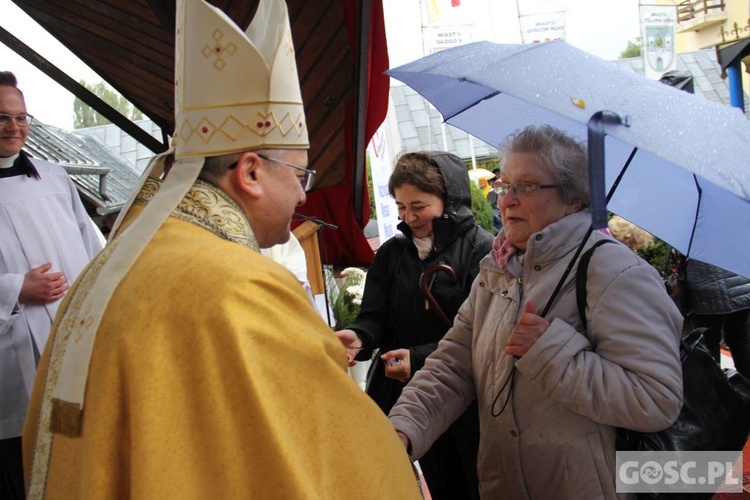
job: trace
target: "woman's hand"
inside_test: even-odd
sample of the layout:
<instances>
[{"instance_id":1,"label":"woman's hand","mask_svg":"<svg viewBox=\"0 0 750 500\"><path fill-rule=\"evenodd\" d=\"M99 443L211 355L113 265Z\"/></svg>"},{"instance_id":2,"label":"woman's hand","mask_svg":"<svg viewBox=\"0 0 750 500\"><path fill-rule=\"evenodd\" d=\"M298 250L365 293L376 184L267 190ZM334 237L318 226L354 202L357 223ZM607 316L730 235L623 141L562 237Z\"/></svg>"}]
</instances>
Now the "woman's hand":
<instances>
[{"instance_id":1,"label":"woman's hand","mask_svg":"<svg viewBox=\"0 0 750 500\"><path fill-rule=\"evenodd\" d=\"M551 323L535 313L535 304L531 301L527 301L524 305L524 309L517 324L509 336L505 352L509 355L520 357L527 353L535 344Z\"/></svg>"},{"instance_id":2,"label":"woman's hand","mask_svg":"<svg viewBox=\"0 0 750 500\"><path fill-rule=\"evenodd\" d=\"M385 375L390 378L396 379L405 384L409 379L411 375L410 352L408 349L397 349L387 352L379 357L384 361L385 369Z\"/></svg>"},{"instance_id":3,"label":"woman's hand","mask_svg":"<svg viewBox=\"0 0 750 500\"><path fill-rule=\"evenodd\" d=\"M347 329L335 331L335 334L342 343L346 350L348 366L351 367L355 366L358 362L354 359L363 348L363 343L354 330Z\"/></svg>"}]
</instances>

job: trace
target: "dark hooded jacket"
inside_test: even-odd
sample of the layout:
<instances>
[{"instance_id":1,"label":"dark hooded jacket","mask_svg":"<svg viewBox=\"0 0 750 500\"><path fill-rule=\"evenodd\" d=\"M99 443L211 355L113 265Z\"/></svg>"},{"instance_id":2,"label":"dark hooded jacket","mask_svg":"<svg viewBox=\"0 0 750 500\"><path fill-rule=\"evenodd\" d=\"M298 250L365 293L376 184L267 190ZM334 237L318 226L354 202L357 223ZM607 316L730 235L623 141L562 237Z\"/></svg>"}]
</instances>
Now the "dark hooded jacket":
<instances>
[{"instance_id":1,"label":"dark hooded jacket","mask_svg":"<svg viewBox=\"0 0 750 500\"><path fill-rule=\"evenodd\" d=\"M374 348L380 348L381 353L400 348L409 348L412 375L424 366L425 359L437 348L438 342L449 329L432 308L425 308L426 300L420 289L420 277L425 270L436 264L446 264L455 271L457 280L454 284L446 272L435 272L430 291L451 322L470 291L472 283L479 272L479 262L492 248L493 235L476 225L471 208L471 195L468 174L464 163L454 155L447 153L434 153L432 157L444 178L447 192L445 208L441 217L433 220L434 248L425 260L420 260L408 225L402 221L397 228L403 233L387 240L378 251L368 271L359 317L348 328L357 332L366 347L357 360L369 360ZM384 376L382 362L375 360L368 376L368 392L386 414L399 396L404 384Z\"/></svg>"},{"instance_id":2,"label":"dark hooded jacket","mask_svg":"<svg viewBox=\"0 0 750 500\"><path fill-rule=\"evenodd\" d=\"M688 305L691 313L700 314L726 314L750 308L750 279L735 274L718 267L693 259L688 259L686 266L686 275L688 294Z\"/></svg>"}]
</instances>

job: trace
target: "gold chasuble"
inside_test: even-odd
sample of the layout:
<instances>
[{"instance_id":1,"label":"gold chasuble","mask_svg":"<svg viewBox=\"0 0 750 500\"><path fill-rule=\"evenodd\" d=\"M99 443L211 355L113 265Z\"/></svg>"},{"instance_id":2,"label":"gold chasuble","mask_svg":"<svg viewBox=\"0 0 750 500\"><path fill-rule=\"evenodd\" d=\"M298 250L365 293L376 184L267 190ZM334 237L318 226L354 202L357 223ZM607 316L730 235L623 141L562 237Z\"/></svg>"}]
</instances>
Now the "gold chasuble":
<instances>
[{"instance_id":1,"label":"gold chasuble","mask_svg":"<svg viewBox=\"0 0 750 500\"><path fill-rule=\"evenodd\" d=\"M51 399L67 344L76 336L76 326L67 320L74 311L122 236L114 240L91 264L67 295L40 364L23 438L27 479L33 466L31 496L49 499L385 499L420 499L421 495L406 452L386 417L347 375L346 355L342 345L312 307L296 279L286 269L258 253L251 227L235 203L215 187L198 180L145 248L116 289L102 317L93 347L79 436L71 437L49 430L66 428L43 401Z\"/></svg>"}]
</instances>

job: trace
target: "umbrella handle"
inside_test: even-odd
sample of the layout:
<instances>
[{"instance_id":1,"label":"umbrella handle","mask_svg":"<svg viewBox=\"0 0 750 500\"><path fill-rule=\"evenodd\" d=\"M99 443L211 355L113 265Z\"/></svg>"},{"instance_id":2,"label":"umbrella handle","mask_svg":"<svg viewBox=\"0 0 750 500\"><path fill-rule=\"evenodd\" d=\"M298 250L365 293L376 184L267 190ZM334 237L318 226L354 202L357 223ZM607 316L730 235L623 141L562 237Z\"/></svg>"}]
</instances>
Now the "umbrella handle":
<instances>
[{"instance_id":1,"label":"umbrella handle","mask_svg":"<svg viewBox=\"0 0 750 500\"><path fill-rule=\"evenodd\" d=\"M421 275L419 279L419 284L421 292L440 320L448 326L452 326L452 321L444 312L430 290L434 275L439 272L444 272L448 274L452 283L457 283L457 277L454 269L446 264L442 264L434 264L427 268Z\"/></svg>"},{"instance_id":2,"label":"umbrella handle","mask_svg":"<svg viewBox=\"0 0 750 500\"><path fill-rule=\"evenodd\" d=\"M588 122L588 146L590 202L592 218L592 224L595 230L607 227L607 214L605 194L605 125L628 125L627 119L623 120L618 114L610 111L598 111L592 115Z\"/></svg>"}]
</instances>

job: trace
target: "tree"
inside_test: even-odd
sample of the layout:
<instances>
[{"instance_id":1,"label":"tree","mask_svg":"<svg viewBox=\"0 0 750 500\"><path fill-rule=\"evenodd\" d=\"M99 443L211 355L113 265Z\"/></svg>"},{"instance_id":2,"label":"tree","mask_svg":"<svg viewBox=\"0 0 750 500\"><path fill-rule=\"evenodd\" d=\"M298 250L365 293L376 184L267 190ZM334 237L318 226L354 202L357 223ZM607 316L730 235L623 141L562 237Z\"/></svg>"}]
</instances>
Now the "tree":
<instances>
[{"instance_id":1,"label":"tree","mask_svg":"<svg viewBox=\"0 0 750 500\"><path fill-rule=\"evenodd\" d=\"M79 83L123 115L132 120L139 120L143 119L143 114L121 95L111 88L105 82L101 82L94 84L89 84L82 80ZM76 97L74 101L74 128L76 129L112 123L92 108Z\"/></svg>"},{"instance_id":2,"label":"tree","mask_svg":"<svg viewBox=\"0 0 750 500\"><path fill-rule=\"evenodd\" d=\"M651 264L664 277L668 276L673 271L670 266L669 253L671 249L670 245L659 239L656 237L654 243L638 250L638 254L645 260Z\"/></svg>"},{"instance_id":3,"label":"tree","mask_svg":"<svg viewBox=\"0 0 750 500\"><path fill-rule=\"evenodd\" d=\"M483 228L491 233L494 233L492 209L487 199L478 186L472 181L470 182L472 209L475 219L476 224Z\"/></svg>"},{"instance_id":4,"label":"tree","mask_svg":"<svg viewBox=\"0 0 750 500\"><path fill-rule=\"evenodd\" d=\"M633 41L628 41L626 49L621 53L619 58L621 59L637 57L641 57L642 53L642 38L638 37Z\"/></svg>"}]
</instances>

